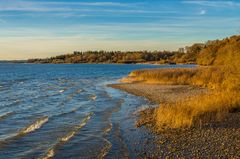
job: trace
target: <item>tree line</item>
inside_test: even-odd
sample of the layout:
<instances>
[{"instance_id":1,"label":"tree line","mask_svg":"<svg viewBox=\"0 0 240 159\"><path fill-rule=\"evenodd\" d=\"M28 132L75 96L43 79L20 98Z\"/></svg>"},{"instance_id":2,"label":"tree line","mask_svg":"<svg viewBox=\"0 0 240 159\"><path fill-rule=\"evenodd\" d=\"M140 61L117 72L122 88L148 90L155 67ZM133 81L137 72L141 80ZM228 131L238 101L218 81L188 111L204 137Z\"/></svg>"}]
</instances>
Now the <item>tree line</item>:
<instances>
[{"instance_id":1,"label":"tree line","mask_svg":"<svg viewBox=\"0 0 240 159\"><path fill-rule=\"evenodd\" d=\"M126 52L120 51L86 51L84 52L80 51L76 51L71 54L66 54L48 58L40 59L29 59L27 63L56 63L54 64L63 63L122 63L126 64L137 63L151 63L164 64L187 63L195 63L203 65L210 65L219 61L220 61L219 56L216 60L217 55L229 51L225 48L231 49L231 47L240 47L233 43L239 40L240 36L236 35L222 40L207 41L206 43L197 43L190 46L186 46L185 48L181 48L177 51L124 51Z\"/></svg>"}]
</instances>

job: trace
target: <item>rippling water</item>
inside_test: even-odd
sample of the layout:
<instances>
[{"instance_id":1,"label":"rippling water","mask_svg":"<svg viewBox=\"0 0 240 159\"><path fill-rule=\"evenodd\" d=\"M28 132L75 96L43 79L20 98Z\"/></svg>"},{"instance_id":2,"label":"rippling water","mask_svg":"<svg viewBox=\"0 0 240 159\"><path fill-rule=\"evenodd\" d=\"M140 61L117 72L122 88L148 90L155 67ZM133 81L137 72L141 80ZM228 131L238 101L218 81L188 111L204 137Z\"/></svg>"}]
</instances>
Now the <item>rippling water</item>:
<instances>
[{"instance_id":1,"label":"rippling water","mask_svg":"<svg viewBox=\"0 0 240 159\"><path fill-rule=\"evenodd\" d=\"M0 158L105 158L134 158L141 154L141 147L143 139L149 134L144 128L135 129L134 124L136 118L135 111L147 104L147 101L126 93L106 87L106 84L113 83L133 70L144 68L171 67L192 67L190 66L164 66L142 65L90 65L86 64L78 65L50 65L12 64L0 64Z\"/></svg>"}]
</instances>

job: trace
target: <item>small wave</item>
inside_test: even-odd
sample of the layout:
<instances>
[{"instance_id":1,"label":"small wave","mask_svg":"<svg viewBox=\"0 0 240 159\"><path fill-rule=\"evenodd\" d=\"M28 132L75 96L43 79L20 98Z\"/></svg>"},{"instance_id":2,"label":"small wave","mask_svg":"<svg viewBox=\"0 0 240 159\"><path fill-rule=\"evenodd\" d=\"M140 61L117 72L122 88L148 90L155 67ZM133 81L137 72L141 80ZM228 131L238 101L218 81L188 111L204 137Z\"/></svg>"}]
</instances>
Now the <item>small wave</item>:
<instances>
[{"instance_id":1,"label":"small wave","mask_svg":"<svg viewBox=\"0 0 240 159\"><path fill-rule=\"evenodd\" d=\"M91 119L92 113L89 113L83 120L79 125L75 126L73 130L71 131L66 135L60 138L58 142L52 147L49 149L44 157L41 158L43 159L48 159L54 157L55 153L55 152L60 146L68 141L77 134L78 131L87 124L87 122Z\"/></svg>"},{"instance_id":2,"label":"small wave","mask_svg":"<svg viewBox=\"0 0 240 159\"><path fill-rule=\"evenodd\" d=\"M110 124L103 130L104 135L108 134L112 129L112 123L108 123Z\"/></svg>"},{"instance_id":3,"label":"small wave","mask_svg":"<svg viewBox=\"0 0 240 159\"><path fill-rule=\"evenodd\" d=\"M44 117L42 118L41 118L37 120L33 123L29 125L29 126L25 128L20 131L20 134L26 134L34 131L40 128L41 128L41 126L47 122L49 118L48 117Z\"/></svg>"},{"instance_id":4,"label":"small wave","mask_svg":"<svg viewBox=\"0 0 240 159\"><path fill-rule=\"evenodd\" d=\"M63 93L65 91L63 90L59 90L59 93Z\"/></svg>"},{"instance_id":5,"label":"small wave","mask_svg":"<svg viewBox=\"0 0 240 159\"><path fill-rule=\"evenodd\" d=\"M69 133L65 136L60 139L61 142L66 142L72 138L76 133L77 132L73 131Z\"/></svg>"},{"instance_id":6,"label":"small wave","mask_svg":"<svg viewBox=\"0 0 240 159\"><path fill-rule=\"evenodd\" d=\"M81 123L74 128L74 130L73 130L67 134L67 135L62 137L61 139L60 137L60 142L64 142L64 143L71 139L74 135L75 137L75 135L81 128L85 126L90 119L91 118L91 114L88 114Z\"/></svg>"},{"instance_id":7,"label":"small wave","mask_svg":"<svg viewBox=\"0 0 240 159\"><path fill-rule=\"evenodd\" d=\"M136 115L145 110L150 107L147 105L143 105L131 114Z\"/></svg>"},{"instance_id":8,"label":"small wave","mask_svg":"<svg viewBox=\"0 0 240 159\"><path fill-rule=\"evenodd\" d=\"M50 148L52 149L49 149L48 153L43 157L40 159L49 159L53 157L55 155L54 148Z\"/></svg>"},{"instance_id":9,"label":"small wave","mask_svg":"<svg viewBox=\"0 0 240 159\"><path fill-rule=\"evenodd\" d=\"M22 100L19 99L15 100L15 103L20 103L21 101Z\"/></svg>"},{"instance_id":10,"label":"small wave","mask_svg":"<svg viewBox=\"0 0 240 159\"><path fill-rule=\"evenodd\" d=\"M111 142L104 138L103 139L106 143L105 147L103 148L97 157L98 158L102 159L103 158L108 154L112 147L112 146Z\"/></svg>"},{"instance_id":11,"label":"small wave","mask_svg":"<svg viewBox=\"0 0 240 159\"><path fill-rule=\"evenodd\" d=\"M80 89L79 89L75 92L78 93L80 93L84 90Z\"/></svg>"},{"instance_id":12,"label":"small wave","mask_svg":"<svg viewBox=\"0 0 240 159\"><path fill-rule=\"evenodd\" d=\"M13 140L14 139L20 138L20 137L25 135L38 129L41 128L42 125L47 122L49 118L48 117L44 117L42 118L41 118L36 121L25 128L21 130L20 131L15 133L11 135L7 138L1 141L0 142L0 147L1 147L7 144Z\"/></svg>"},{"instance_id":13,"label":"small wave","mask_svg":"<svg viewBox=\"0 0 240 159\"><path fill-rule=\"evenodd\" d=\"M69 100L73 99L76 94L80 94L82 91L83 90L79 89L77 90L71 94L67 96L67 100Z\"/></svg>"},{"instance_id":14,"label":"small wave","mask_svg":"<svg viewBox=\"0 0 240 159\"><path fill-rule=\"evenodd\" d=\"M9 115L13 114L13 112L8 112L6 113L5 113L1 115L0 116L0 120L7 118Z\"/></svg>"},{"instance_id":15,"label":"small wave","mask_svg":"<svg viewBox=\"0 0 240 159\"><path fill-rule=\"evenodd\" d=\"M77 126L76 125L76 129L80 129L87 124L88 121L90 120L93 113L89 113L81 123Z\"/></svg>"},{"instance_id":16,"label":"small wave","mask_svg":"<svg viewBox=\"0 0 240 159\"><path fill-rule=\"evenodd\" d=\"M29 149L25 151L19 153L15 158L22 159L34 158L29 156L36 156L36 152L38 152L42 150L43 148L44 150L44 145L34 145L36 146L32 147Z\"/></svg>"},{"instance_id":17,"label":"small wave","mask_svg":"<svg viewBox=\"0 0 240 159\"><path fill-rule=\"evenodd\" d=\"M77 108L75 108L67 112L62 112L61 114L55 115L58 116L62 116L74 113L79 109Z\"/></svg>"},{"instance_id":18,"label":"small wave","mask_svg":"<svg viewBox=\"0 0 240 159\"><path fill-rule=\"evenodd\" d=\"M18 99L9 104L3 105L3 107L10 107L15 106L21 103L22 101Z\"/></svg>"},{"instance_id":19,"label":"small wave","mask_svg":"<svg viewBox=\"0 0 240 159\"><path fill-rule=\"evenodd\" d=\"M95 101L97 97L96 95L92 95L89 97L90 99Z\"/></svg>"}]
</instances>

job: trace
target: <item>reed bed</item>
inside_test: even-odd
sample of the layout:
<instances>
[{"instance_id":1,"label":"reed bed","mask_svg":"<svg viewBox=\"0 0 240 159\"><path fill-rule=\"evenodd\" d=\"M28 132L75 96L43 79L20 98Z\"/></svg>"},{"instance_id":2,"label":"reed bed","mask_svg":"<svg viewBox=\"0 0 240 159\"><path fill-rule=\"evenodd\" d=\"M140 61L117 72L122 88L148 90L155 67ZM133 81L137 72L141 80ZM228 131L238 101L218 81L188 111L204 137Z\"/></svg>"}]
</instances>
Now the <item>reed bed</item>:
<instances>
[{"instance_id":1,"label":"reed bed","mask_svg":"<svg viewBox=\"0 0 240 159\"><path fill-rule=\"evenodd\" d=\"M239 90L240 86L239 77L239 71L221 66L216 67L214 66L210 66L208 67L202 67L182 69L162 69L140 70L134 71L129 75L133 80L134 82L155 83L161 84L182 85L191 85L208 88L210 90L209 93L196 96L169 104L164 103L154 110L152 117L155 129L160 130L167 128L177 128L197 126L202 126L202 125L223 120L228 113L233 111L239 110L240 102L240 95Z\"/></svg>"}]
</instances>

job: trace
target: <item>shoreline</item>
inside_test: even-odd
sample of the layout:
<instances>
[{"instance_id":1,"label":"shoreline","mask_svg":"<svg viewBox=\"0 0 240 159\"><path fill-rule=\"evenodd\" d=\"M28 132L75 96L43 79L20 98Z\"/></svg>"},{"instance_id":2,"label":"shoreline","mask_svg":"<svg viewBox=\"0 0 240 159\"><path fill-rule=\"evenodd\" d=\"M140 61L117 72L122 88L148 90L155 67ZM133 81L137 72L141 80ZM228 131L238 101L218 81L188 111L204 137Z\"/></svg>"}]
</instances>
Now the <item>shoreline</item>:
<instances>
[{"instance_id":1,"label":"shoreline","mask_svg":"<svg viewBox=\"0 0 240 159\"><path fill-rule=\"evenodd\" d=\"M156 146L157 147L153 151L149 151L143 152L145 157L156 158L164 158L168 157L177 158L186 158L186 156L189 158L221 158L219 157L228 158L238 158L240 153L240 129L239 125L240 121L240 113L232 113L228 114L225 120L220 122L212 123L207 125L203 125L201 128L197 127L193 127L188 129L181 129L169 130L165 132L155 132L152 128L150 115L154 109L152 108L148 108L140 112L139 116L139 120L137 122L137 127L145 126L150 129L150 135L153 136L149 138L147 142ZM192 96L198 95L206 92L209 90L201 88L188 85L169 85L149 84L141 82L136 83L126 83L110 84L106 86L108 86L134 95L143 97L156 104L163 103L169 103L178 100L183 100Z\"/></svg>"},{"instance_id":2,"label":"shoreline","mask_svg":"<svg viewBox=\"0 0 240 159\"><path fill-rule=\"evenodd\" d=\"M120 65L154 65L159 66L157 65L162 66L166 65L169 66L184 65L190 65L188 66L194 65L192 66L197 66L197 64L195 63L181 63L171 64L165 63L167 64L151 63L39 63L23 62L14 62L10 61L4 62L5 61L1 62L0 61L0 65L1 63L6 64L6 63L9 64L43 64L41 65L50 64L54 64L58 65L65 64L75 64L73 65L82 64L94 64L92 65L97 64L102 65L106 64L110 64L115 65L113 64Z\"/></svg>"},{"instance_id":3,"label":"shoreline","mask_svg":"<svg viewBox=\"0 0 240 159\"><path fill-rule=\"evenodd\" d=\"M176 101L177 100L183 100L188 98L194 96L205 93L209 90L206 89L193 86L185 85L168 85L150 84L140 83L142 82L138 83L125 83L111 84L107 85L107 86L124 91L137 96L141 96L156 104L165 103L171 103Z\"/></svg>"}]
</instances>

